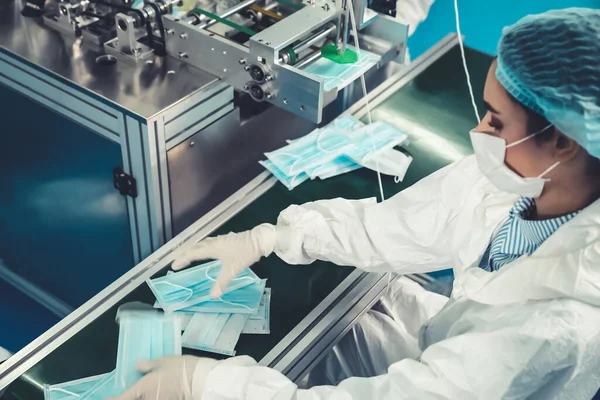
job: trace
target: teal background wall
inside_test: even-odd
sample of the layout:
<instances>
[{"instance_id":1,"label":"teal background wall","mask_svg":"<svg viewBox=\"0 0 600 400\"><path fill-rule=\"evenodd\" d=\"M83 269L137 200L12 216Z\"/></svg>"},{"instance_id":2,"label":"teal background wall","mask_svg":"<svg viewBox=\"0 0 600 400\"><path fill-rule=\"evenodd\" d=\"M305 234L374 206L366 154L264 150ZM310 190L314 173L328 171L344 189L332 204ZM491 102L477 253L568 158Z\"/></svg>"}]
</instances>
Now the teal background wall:
<instances>
[{"instance_id":1,"label":"teal background wall","mask_svg":"<svg viewBox=\"0 0 600 400\"><path fill-rule=\"evenodd\" d=\"M600 9L600 0L477 0L458 0L459 12L462 33L465 37L465 43L469 46L489 54L495 54L497 43L501 35L502 28L515 22L525 15L540 13L552 9L559 9L571 7L583 7ZM454 5L454 0L436 0L432 6L428 19L421 24L409 42L409 46L412 58L415 58L451 32L456 32Z\"/></svg>"}]
</instances>

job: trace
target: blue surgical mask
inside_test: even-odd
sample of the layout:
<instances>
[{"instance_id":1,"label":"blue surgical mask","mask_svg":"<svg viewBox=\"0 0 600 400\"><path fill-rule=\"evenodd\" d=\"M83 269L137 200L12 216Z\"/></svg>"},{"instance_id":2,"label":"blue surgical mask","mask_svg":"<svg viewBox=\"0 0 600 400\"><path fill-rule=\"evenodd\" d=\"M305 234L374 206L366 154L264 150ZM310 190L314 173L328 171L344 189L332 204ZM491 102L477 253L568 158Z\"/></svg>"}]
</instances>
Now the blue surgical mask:
<instances>
[{"instance_id":1,"label":"blue surgical mask","mask_svg":"<svg viewBox=\"0 0 600 400\"><path fill-rule=\"evenodd\" d=\"M318 178L322 179L326 179L332 177L361 168L361 165L357 164L351 159L345 156L340 156L325 164L319 166L308 171L307 172L310 178L313 179Z\"/></svg>"},{"instance_id":2,"label":"blue surgical mask","mask_svg":"<svg viewBox=\"0 0 600 400\"><path fill-rule=\"evenodd\" d=\"M261 161L259 163L272 174L279 181L283 184L290 190L292 190L299 185L309 179L309 176L303 172L293 176L289 177L280 170L269 160Z\"/></svg>"},{"instance_id":3,"label":"blue surgical mask","mask_svg":"<svg viewBox=\"0 0 600 400\"><path fill-rule=\"evenodd\" d=\"M340 64L327 58L323 57L303 68L303 71L323 79L323 86L326 91L336 88L340 90L349 85L379 62L381 58L380 56L361 49L359 59L356 63L348 64ZM354 46L348 45L348 49L355 50Z\"/></svg>"},{"instance_id":4,"label":"blue surgical mask","mask_svg":"<svg viewBox=\"0 0 600 400\"><path fill-rule=\"evenodd\" d=\"M122 311L119 316L119 337L115 375L115 389L126 390L141 378L143 374L137 370L136 363L142 360L152 360L167 356L181 355L181 331L178 317L154 311Z\"/></svg>"},{"instance_id":5,"label":"blue surgical mask","mask_svg":"<svg viewBox=\"0 0 600 400\"><path fill-rule=\"evenodd\" d=\"M244 334L270 334L270 312L271 290L270 288L266 288L261 300L260 306L259 307L255 314L250 315L241 333Z\"/></svg>"},{"instance_id":6,"label":"blue surgical mask","mask_svg":"<svg viewBox=\"0 0 600 400\"><path fill-rule=\"evenodd\" d=\"M183 347L209 352L233 356L235 355L235 348L245 324L249 317L249 314L226 314L204 313L196 313L192 318L187 328L184 332L182 338Z\"/></svg>"},{"instance_id":7,"label":"blue surgical mask","mask_svg":"<svg viewBox=\"0 0 600 400\"><path fill-rule=\"evenodd\" d=\"M297 175L310 169L326 163L334 159L345 152L344 151L352 146L352 142L344 132L338 129L326 127L312 132L308 136L295 141L280 149L265 154L270 161L284 174L289 177Z\"/></svg>"},{"instance_id":8,"label":"blue surgical mask","mask_svg":"<svg viewBox=\"0 0 600 400\"><path fill-rule=\"evenodd\" d=\"M349 135L353 142L353 146L345 152L345 155L357 163L360 164L372 157L375 157L378 152L392 148L404 142L409 136L395 127L384 122L378 121L350 133Z\"/></svg>"},{"instance_id":9,"label":"blue surgical mask","mask_svg":"<svg viewBox=\"0 0 600 400\"><path fill-rule=\"evenodd\" d=\"M84 394L89 390L94 387L95 384L104 378L109 374L104 374L58 384L44 386L44 400L79 400L83 394Z\"/></svg>"},{"instance_id":10,"label":"blue surgical mask","mask_svg":"<svg viewBox=\"0 0 600 400\"><path fill-rule=\"evenodd\" d=\"M158 278L147 281L150 288L154 294L161 307L167 312L171 312L183 309L212 299L210 292L212 287L221 268L221 261L215 261L194 267ZM227 293L254 283L259 282L259 278L249 269L247 269L233 279L224 292Z\"/></svg>"},{"instance_id":11,"label":"blue surgical mask","mask_svg":"<svg viewBox=\"0 0 600 400\"><path fill-rule=\"evenodd\" d=\"M115 371L111 371L113 372L107 374L92 387L81 396L78 400L103 400L109 397L120 396L123 392L123 390L116 387L115 382Z\"/></svg>"},{"instance_id":12,"label":"blue surgical mask","mask_svg":"<svg viewBox=\"0 0 600 400\"><path fill-rule=\"evenodd\" d=\"M266 284L266 280L261 280L255 283L225 294L217 299L211 299L190 307L180 310L184 312L201 313L227 313L254 314L259 307Z\"/></svg>"}]
</instances>

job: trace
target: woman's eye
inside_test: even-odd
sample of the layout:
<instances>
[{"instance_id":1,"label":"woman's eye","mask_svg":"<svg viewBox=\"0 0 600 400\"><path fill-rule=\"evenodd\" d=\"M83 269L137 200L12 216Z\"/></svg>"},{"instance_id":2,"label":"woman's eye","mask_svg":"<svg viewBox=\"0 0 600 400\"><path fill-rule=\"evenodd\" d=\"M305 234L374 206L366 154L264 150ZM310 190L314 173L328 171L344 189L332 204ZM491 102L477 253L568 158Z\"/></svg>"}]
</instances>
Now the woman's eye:
<instances>
[{"instance_id":1,"label":"woman's eye","mask_svg":"<svg viewBox=\"0 0 600 400\"><path fill-rule=\"evenodd\" d=\"M503 126L501 122L492 117L488 121L488 125L493 129L496 131L497 131L501 130Z\"/></svg>"}]
</instances>

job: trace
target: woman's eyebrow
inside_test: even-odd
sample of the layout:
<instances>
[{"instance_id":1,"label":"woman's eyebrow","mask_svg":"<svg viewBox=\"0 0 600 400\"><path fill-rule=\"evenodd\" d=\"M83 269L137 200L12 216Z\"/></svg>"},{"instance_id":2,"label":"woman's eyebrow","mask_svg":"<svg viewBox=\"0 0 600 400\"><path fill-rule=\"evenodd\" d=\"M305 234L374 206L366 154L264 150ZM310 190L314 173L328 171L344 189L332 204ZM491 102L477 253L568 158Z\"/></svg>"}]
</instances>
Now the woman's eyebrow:
<instances>
[{"instance_id":1,"label":"woman's eyebrow","mask_svg":"<svg viewBox=\"0 0 600 400\"><path fill-rule=\"evenodd\" d=\"M494 107L490 106L492 105L486 101L484 101L484 106L485 104L486 109L493 113L500 115L501 113L497 111Z\"/></svg>"}]
</instances>

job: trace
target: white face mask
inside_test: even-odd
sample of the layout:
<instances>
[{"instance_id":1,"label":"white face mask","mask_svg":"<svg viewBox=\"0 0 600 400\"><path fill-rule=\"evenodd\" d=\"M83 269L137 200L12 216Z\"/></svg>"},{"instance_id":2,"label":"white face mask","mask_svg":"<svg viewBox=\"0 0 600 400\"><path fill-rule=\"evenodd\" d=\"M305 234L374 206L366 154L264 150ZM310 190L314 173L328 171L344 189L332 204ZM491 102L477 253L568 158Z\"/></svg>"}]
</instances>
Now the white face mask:
<instances>
[{"instance_id":1,"label":"white face mask","mask_svg":"<svg viewBox=\"0 0 600 400\"><path fill-rule=\"evenodd\" d=\"M537 177L522 177L510 169L505 163L506 152L507 148L516 146L545 131L553 125L549 126L540 131L508 145L504 139L487 134L473 131L470 132L471 139L479 169L499 190L532 198L536 198L540 196L543 190L545 182L550 180L542 178L559 165L560 162L556 162L545 171Z\"/></svg>"}]
</instances>

